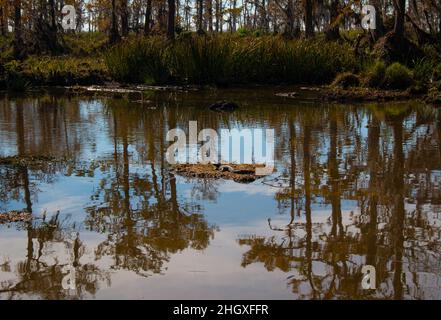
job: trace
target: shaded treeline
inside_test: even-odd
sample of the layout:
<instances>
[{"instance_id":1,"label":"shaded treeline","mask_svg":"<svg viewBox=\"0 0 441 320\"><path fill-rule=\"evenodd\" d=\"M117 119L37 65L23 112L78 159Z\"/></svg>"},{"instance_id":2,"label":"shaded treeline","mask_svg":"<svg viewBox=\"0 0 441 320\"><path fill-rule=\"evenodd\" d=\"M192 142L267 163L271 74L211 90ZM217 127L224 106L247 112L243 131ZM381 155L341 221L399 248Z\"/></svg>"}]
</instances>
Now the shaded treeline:
<instances>
[{"instance_id":1,"label":"shaded treeline","mask_svg":"<svg viewBox=\"0 0 441 320\"><path fill-rule=\"evenodd\" d=\"M248 33L253 32L283 34L290 38L303 36L307 38L313 37L315 33L325 33L328 40L336 40L341 38L341 31L361 28L363 5L372 5L376 11L376 29L370 32L371 40L376 41L389 32L395 34L391 43L400 46L403 38L411 33L420 45L433 42L440 39L441 27L441 3L436 0L407 1L403 0L231 0L70 0L46 0L40 1L0 0L0 35L4 36L11 31L14 35L14 55L19 58L27 51L39 52L43 51L58 52L63 48L62 37L57 36L62 32L61 23L63 16L60 11L63 5L69 4L75 6L76 18L75 32L85 31L107 33L111 44L133 33L148 35L153 34L166 34L169 39L173 39L175 35L187 31L196 31L200 34L209 33L233 32Z\"/></svg>"}]
</instances>

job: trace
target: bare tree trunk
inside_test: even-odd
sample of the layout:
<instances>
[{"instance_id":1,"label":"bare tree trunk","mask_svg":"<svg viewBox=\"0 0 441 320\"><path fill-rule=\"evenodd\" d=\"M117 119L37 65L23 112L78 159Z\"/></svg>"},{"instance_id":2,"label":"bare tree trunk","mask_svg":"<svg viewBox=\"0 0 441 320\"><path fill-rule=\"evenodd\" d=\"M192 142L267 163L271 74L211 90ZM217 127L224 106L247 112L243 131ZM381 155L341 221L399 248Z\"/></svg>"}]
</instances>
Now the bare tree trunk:
<instances>
[{"instance_id":1,"label":"bare tree trunk","mask_svg":"<svg viewBox=\"0 0 441 320\"><path fill-rule=\"evenodd\" d=\"M160 2L159 6L157 9L157 19L159 28L161 31L165 30L167 21L166 16L165 2Z\"/></svg>"},{"instance_id":2,"label":"bare tree trunk","mask_svg":"<svg viewBox=\"0 0 441 320\"><path fill-rule=\"evenodd\" d=\"M117 11L116 4L116 0L112 0L111 22L110 35L110 39L109 39L111 44L117 42L119 39L118 27L117 22L117 18L116 9Z\"/></svg>"},{"instance_id":3,"label":"bare tree trunk","mask_svg":"<svg viewBox=\"0 0 441 320\"><path fill-rule=\"evenodd\" d=\"M291 37L295 36L295 26L294 7L294 1L292 0L288 0L287 6L286 8L287 24L287 28L286 32L289 37Z\"/></svg>"},{"instance_id":4,"label":"bare tree trunk","mask_svg":"<svg viewBox=\"0 0 441 320\"><path fill-rule=\"evenodd\" d=\"M204 33L203 28L203 0L198 0L197 3L198 7L197 20L197 29L198 33Z\"/></svg>"},{"instance_id":5,"label":"bare tree trunk","mask_svg":"<svg viewBox=\"0 0 441 320\"><path fill-rule=\"evenodd\" d=\"M175 21L176 5L175 0L168 0L168 20L167 33L167 37L169 40L173 40L175 37Z\"/></svg>"},{"instance_id":6,"label":"bare tree trunk","mask_svg":"<svg viewBox=\"0 0 441 320\"><path fill-rule=\"evenodd\" d=\"M232 0L233 11L231 15L232 23L232 32L236 32L237 18L236 12L237 4L237 0Z\"/></svg>"},{"instance_id":7,"label":"bare tree trunk","mask_svg":"<svg viewBox=\"0 0 441 320\"><path fill-rule=\"evenodd\" d=\"M211 32L213 31L213 4L212 0L207 0L206 7L207 13L206 13L208 21L208 31Z\"/></svg>"},{"instance_id":8,"label":"bare tree trunk","mask_svg":"<svg viewBox=\"0 0 441 320\"><path fill-rule=\"evenodd\" d=\"M129 33L128 9L128 5L127 1L129 0L121 0L120 7L121 28L121 33L123 37L127 37Z\"/></svg>"},{"instance_id":9,"label":"bare tree trunk","mask_svg":"<svg viewBox=\"0 0 441 320\"><path fill-rule=\"evenodd\" d=\"M182 18L180 13L181 11L181 0L176 0L176 6L175 23L180 30L182 29ZM178 23L179 21L179 25Z\"/></svg>"},{"instance_id":10,"label":"bare tree trunk","mask_svg":"<svg viewBox=\"0 0 441 320\"><path fill-rule=\"evenodd\" d=\"M21 58L22 56L23 44L22 36L21 13L21 0L14 0L14 34L13 53L15 58Z\"/></svg>"},{"instance_id":11,"label":"bare tree trunk","mask_svg":"<svg viewBox=\"0 0 441 320\"><path fill-rule=\"evenodd\" d=\"M269 31L268 18L267 10L266 5L266 1L264 0L262 0L262 3L259 11L260 19L260 23L259 28L264 31L267 32Z\"/></svg>"},{"instance_id":12,"label":"bare tree trunk","mask_svg":"<svg viewBox=\"0 0 441 320\"><path fill-rule=\"evenodd\" d=\"M406 0L394 0L395 17L394 32L398 40L399 39L403 39L404 35L404 31L405 13L405 8Z\"/></svg>"},{"instance_id":13,"label":"bare tree trunk","mask_svg":"<svg viewBox=\"0 0 441 320\"><path fill-rule=\"evenodd\" d=\"M136 34L139 34L139 24L140 8L138 7L134 7L132 13L132 30L134 30Z\"/></svg>"},{"instance_id":14,"label":"bare tree trunk","mask_svg":"<svg viewBox=\"0 0 441 320\"><path fill-rule=\"evenodd\" d=\"M223 15L223 4L222 0L217 0L218 8L218 14L216 18L216 20L218 24L219 29L218 32L222 33L223 31L223 26L224 22Z\"/></svg>"},{"instance_id":15,"label":"bare tree trunk","mask_svg":"<svg viewBox=\"0 0 441 320\"><path fill-rule=\"evenodd\" d=\"M313 9L312 0L306 0L304 1L305 17L305 34L306 38L310 38L313 37L314 33L313 22Z\"/></svg>"},{"instance_id":16,"label":"bare tree trunk","mask_svg":"<svg viewBox=\"0 0 441 320\"><path fill-rule=\"evenodd\" d=\"M150 33L151 16L152 8L152 0L147 0L146 8L145 21L144 30L144 34L147 35Z\"/></svg>"},{"instance_id":17,"label":"bare tree trunk","mask_svg":"<svg viewBox=\"0 0 441 320\"><path fill-rule=\"evenodd\" d=\"M185 30L187 30L187 32L190 28L190 12L191 8L189 4L189 1L191 0L185 0L184 8L184 12Z\"/></svg>"},{"instance_id":18,"label":"bare tree trunk","mask_svg":"<svg viewBox=\"0 0 441 320\"><path fill-rule=\"evenodd\" d=\"M49 21L48 25L49 25L46 36L46 46L52 53L60 51L62 49L59 42L58 33L57 21L55 20L57 19L56 14L56 9L55 0L48 0L49 8Z\"/></svg>"},{"instance_id":19,"label":"bare tree trunk","mask_svg":"<svg viewBox=\"0 0 441 320\"><path fill-rule=\"evenodd\" d=\"M56 31L57 27L56 21L55 6L55 1L53 0L49 0L50 16L50 26L53 31Z\"/></svg>"},{"instance_id":20,"label":"bare tree trunk","mask_svg":"<svg viewBox=\"0 0 441 320\"><path fill-rule=\"evenodd\" d=\"M328 28L326 31L326 39L332 41L337 40L340 38L340 34L339 29L340 25L337 21L339 13L339 0L331 0L330 7L330 20Z\"/></svg>"},{"instance_id":21,"label":"bare tree trunk","mask_svg":"<svg viewBox=\"0 0 441 320\"><path fill-rule=\"evenodd\" d=\"M0 34L1 36L5 36L7 33L7 18L3 8L4 7L0 7Z\"/></svg>"},{"instance_id":22,"label":"bare tree trunk","mask_svg":"<svg viewBox=\"0 0 441 320\"><path fill-rule=\"evenodd\" d=\"M221 8L221 1L219 0L215 0L215 14L216 18L215 25L215 31L218 32L220 31L220 25L219 20L221 16L221 12L220 14Z\"/></svg>"},{"instance_id":23,"label":"bare tree trunk","mask_svg":"<svg viewBox=\"0 0 441 320\"><path fill-rule=\"evenodd\" d=\"M81 32L82 28L84 24L84 18L82 12L82 8L81 6L77 6L76 9L76 22L75 31L77 32Z\"/></svg>"},{"instance_id":24,"label":"bare tree trunk","mask_svg":"<svg viewBox=\"0 0 441 320\"><path fill-rule=\"evenodd\" d=\"M376 13L376 29L372 31L373 35L375 41L376 40L383 36L385 33L385 29L383 21L383 15L381 5L381 0L372 0L372 3L375 9Z\"/></svg>"}]
</instances>

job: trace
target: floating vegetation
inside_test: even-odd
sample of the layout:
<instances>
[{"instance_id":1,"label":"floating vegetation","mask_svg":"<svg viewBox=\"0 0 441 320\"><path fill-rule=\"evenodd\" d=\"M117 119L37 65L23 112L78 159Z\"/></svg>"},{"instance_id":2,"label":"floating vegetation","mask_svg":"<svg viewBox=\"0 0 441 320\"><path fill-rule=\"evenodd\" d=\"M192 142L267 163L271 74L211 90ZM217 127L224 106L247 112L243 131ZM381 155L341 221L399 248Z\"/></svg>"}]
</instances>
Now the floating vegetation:
<instances>
[{"instance_id":1,"label":"floating vegetation","mask_svg":"<svg viewBox=\"0 0 441 320\"><path fill-rule=\"evenodd\" d=\"M263 165L235 164L187 164L178 164L173 167L173 171L177 174L185 177L194 178L224 179L242 183L250 183L262 177L263 176L256 175L256 168L263 167Z\"/></svg>"},{"instance_id":2,"label":"floating vegetation","mask_svg":"<svg viewBox=\"0 0 441 320\"><path fill-rule=\"evenodd\" d=\"M41 165L45 164L49 162L57 162L63 160L53 157L41 155L30 155L28 156L19 156L1 157L0 160L0 165L11 165L24 166Z\"/></svg>"},{"instance_id":3,"label":"floating vegetation","mask_svg":"<svg viewBox=\"0 0 441 320\"><path fill-rule=\"evenodd\" d=\"M14 222L23 222L30 221L32 217L32 214L26 211L21 211L11 210L11 211L4 213L0 213L0 224L2 224Z\"/></svg>"}]
</instances>

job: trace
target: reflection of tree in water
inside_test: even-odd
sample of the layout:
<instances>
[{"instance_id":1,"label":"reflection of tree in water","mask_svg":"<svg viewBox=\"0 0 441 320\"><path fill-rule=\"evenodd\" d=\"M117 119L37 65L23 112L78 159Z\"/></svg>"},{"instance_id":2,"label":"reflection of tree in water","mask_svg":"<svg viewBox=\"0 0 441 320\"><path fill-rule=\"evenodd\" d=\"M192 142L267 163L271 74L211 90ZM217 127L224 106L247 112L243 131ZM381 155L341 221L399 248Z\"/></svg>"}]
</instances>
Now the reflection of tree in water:
<instances>
[{"instance_id":1,"label":"reflection of tree in water","mask_svg":"<svg viewBox=\"0 0 441 320\"><path fill-rule=\"evenodd\" d=\"M162 118L156 119L155 125L149 122L151 117L140 117L123 111L120 106L109 105L109 112L113 113L114 144L115 149L111 166L92 199L100 200L100 204L87 207L88 216L86 224L93 231L104 232L108 234L107 239L97 246L96 253L97 260L104 256L111 256L113 260L112 268L119 269L127 269L146 276L152 273L161 273L164 269L164 263L169 261L171 255L187 248L199 250L205 249L214 235L215 227L208 225L200 211L197 205L189 203L179 203L176 187L175 177L164 169L163 151L159 153L160 157L156 160L155 146L164 143L163 135L166 127L161 126L166 121ZM145 138L148 160L142 161L142 173L137 172L136 167L131 170L131 161L129 151L129 144L130 134L127 128L134 127L128 124L132 121L140 121L144 121ZM174 126L173 119L169 118L170 127ZM122 159L118 150L122 144ZM160 127L160 132L151 129L155 127Z\"/></svg>"},{"instance_id":2,"label":"reflection of tree in water","mask_svg":"<svg viewBox=\"0 0 441 320\"><path fill-rule=\"evenodd\" d=\"M425 183L414 182L412 186L408 185L406 179L413 176L424 166L426 174L431 174L431 170L439 170L440 155L434 152L441 141L433 121L423 121L425 109L412 113L406 107L392 106L390 110L368 115L367 137L362 137L358 128L362 122L356 119L340 118L341 113L331 111L318 122L328 122L327 144L320 146L311 136L314 125L305 115L298 119L290 119L290 123L298 123L290 127L291 147L290 158L285 162L290 172L299 173L290 175L290 184L275 196L290 211L291 218L284 227L277 227L269 220L269 227L274 235L266 237L256 236L239 239L239 244L250 246L249 250L243 255L242 267L260 261L269 272L276 269L290 273L288 281L294 293L301 298L339 298L378 297L400 299L404 298L439 297L439 288L434 288L433 283L441 273L439 248L441 244L441 232L439 222L439 207L435 204L439 195L439 188L429 177ZM376 266L378 291L369 293L361 289L361 266L368 264ZM326 220L314 219L312 205L323 201L330 206L330 217ZM312 163L321 159L317 155L323 154L323 149L327 150L326 169L317 182L312 171L322 166ZM359 213L352 213L343 222L342 202L357 201ZM360 142L351 142L352 150L345 152L343 138L348 136ZM415 160L416 152L430 152L431 158ZM430 281L424 278L429 275Z\"/></svg>"},{"instance_id":3,"label":"reflection of tree in water","mask_svg":"<svg viewBox=\"0 0 441 320\"><path fill-rule=\"evenodd\" d=\"M186 248L205 249L216 230L203 219L200 205L192 202L183 202L174 176L169 173L162 157L167 146L163 138L169 128L188 126L188 119L199 119L201 127L221 128L237 123L243 127L267 126L276 128L276 157L282 160L277 172L288 185L275 195L280 212L289 216L281 227L269 220L269 236L240 239L239 243L250 247L243 257L242 266L262 261L268 270L280 270L288 273L288 282L294 293L303 298L353 298L370 296L360 289L362 264L375 264L380 285L375 297L404 298L439 297L439 287L434 286L441 273L439 264L440 234L439 220L441 197L440 189L435 181L441 158L441 112L428 108L408 108L399 105L364 108L299 106L295 108L253 106L236 113L219 115L175 105L167 100L159 100L160 108L152 110L111 100L106 107L104 118L100 107L89 112L95 104L80 107L74 98L70 104L45 97L24 109L20 99L1 107L9 139L16 139L17 153L26 157L30 154L67 155L75 160L93 151L95 135L92 123L106 121L106 136L113 138L114 152L81 168L65 163L45 163L40 167L25 165L0 165L0 201L7 203L13 200L24 204L26 210L31 211L38 194L38 182L53 182L59 173L93 176L101 168L101 183L92 196L87 224L90 229L108 235L95 251L96 258L111 256L114 268L132 270L143 275L162 272L172 255ZM65 297L66 293L61 291L62 263L50 261L50 249L67 242L65 226L57 227L53 233L45 221L24 226L28 236L27 256L18 268L7 263L0 266L4 270L17 270L18 280L2 284L3 294L12 296L28 292L47 297ZM79 267L80 296L94 293L99 283L89 280L88 274L106 279L106 275L91 264L81 265L84 247L79 241L71 245ZM218 184L201 180L193 184L192 199L216 200ZM322 205L329 209L329 216L321 220L314 212ZM346 207L358 205L351 217Z\"/></svg>"},{"instance_id":4,"label":"reflection of tree in water","mask_svg":"<svg viewBox=\"0 0 441 320\"><path fill-rule=\"evenodd\" d=\"M61 222L59 212L48 218L44 215L42 219L35 218L33 221L20 223L17 228L24 230L27 236L26 253L26 258L17 264L14 269L7 261L2 267L3 271L15 272L16 279L0 283L0 296L10 299L25 295L31 296L35 295L44 299L63 299L71 297L80 298L87 294L94 295L98 290L99 282L106 281L110 283L109 275L102 271L94 264L82 264L80 260L84 253L85 248L78 235L75 239L69 239L70 232L76 228L75 223L70 223L66 220ZM22 201L26 206L25 211L32 213L32 196L38 188L30 182L30 176L34 176L34 170L23 164L0 169L8 175L1 175L2 186L6 186L2 190L2 194L12 195L18 201ZM68 265L72 265L76 271L76 291L72 294L62 288L61 282L66 273L63 269ZM60 246L71 251L73 261L60 261ZM40 175L50 175L41 165L38 169Z\"/></svg>"},{"instance_id":5,"label":"reflection of tree in water","mask_svg":"<svg viewBox=\"0 0 441 320\"><path fill-rule=\"evenodd\" d=\"M89 263L83 264L80 260L84 253L85 248L78 235L72 240L70 235L73 226L59 220L59 213L46 220L24 223L22 227L27 231L27 237L26 258L15 266L15 276L14 280L0 282L0 296L4 299L18 298L22 295L31 296L37 296L43 299L58 299L81 298L87 295L94 295L98 290L101 282L106 281L110 287L110 274L101 270L96 265ZM65 290L62 286L62 279L67 275L65 266L74 266L76 273L76 289L72 291ZM8 265L6 269L12 271L12 266ZM72 261L70 256L69 251L72 256ZM63 259L64 254L67 258Z\"/></svg>"},{"instance_id":6,"label":"reflection of tree in water","mask_svg":"<svg viewBox=\"0 0 441 320\"><path fill-rule=\"evenodd\" d=\"M199 200L206 200L214 202L217 200L219 192L218 190L220 182L219 181L207 178L200 178L196 179L188 179L193 185L191 192L192 198Z\"/></svg>"},{"instance_id":7,"label":"reflection of tree in water","mask_svg":"<svg viewBox=\"0 0 441 320\"><path fill-rule=\"evenodd\" d=\"M104 203L100 206L87 208L90 215L87 222L91 230L108 233L108 238L95 249L96 259L108 254L115 258L113 267L133 270L141 274L164 271L163 265L172 254L188 248L199 250L206 248L216 229L203 220L199 205L192 203L180 203L177 194L175 178L168 174L162 157L165 144L166 123L173 123L176 115L164 106L164 110L155 117L144 111L126 112L132 109L119 103L107 109L110 128L114 128L114 142L115 148L112 161L94 161L82 164L75 161L85 146L93 148L93 135L76 123L95 121L95 112L88 113L87 118L80 114L80 106L74 102L66 109L64 100L55 102L49 97L43 97L36 101L19 99L2 106L2 114L7 117L7 122L16 124L4 129L13 133L17 140L17 158L30 160L34 155L66 156L70 161L40 162L36 166L32 161L0 166L1 175L0 200L5 203L14 200L25 204L25 210L32 213L32 202L37 201L38 183L51 183L61 173L79 176L93 176L98 165L102 165L102 170L107 173L96 193L91 197ZM59 215L54 221L24 224L28 239L27 259L17 266L17 280L2 284L2 292L12 297L21 294L36 294L49 298L66 298L67 294L61 287L61 280L65 274L63 267L67 264L56 261L61 253L51 255L50 247L59 248L59 244L70 245L65 238L68 233L59 223ZM85 293L94 294L98 287L97 279L110 281L107 275L91 264L81 265L79 260L85 249L78 238L70 250L74 252L77 274L78 298ZM146 153L139 153L144 165L141 174L132 170L128 144L135 144L130 132L143 127L145 143L137 144L135 148ZM14 266L4 263L1 269L8 270ZM53 258L55 262L46 262Z\"/></svg>"},{"instance_id":8,"label":"reflection of tree in water","mask_svg":"<svg viewBox=\"0 0 441 320\"><path fill-rule=\"evenodd\" d=\"M23 261L18 262L15 268L6 261L2 266L2 271L15 272L16 279L0 283L0 297L5 298L16 298L22 295L35 296L45 299L63 299L71 297L80 298L87 294L94 295L99 287L99 282L107 281L110 286L110 278L108 274L100 270L96 265L88 263L84 264L80 261L85 249L78 235L73 239L69 239L71 232L76 228L75 223L71 223L67 220L60 220L60 214L56 213L48 219L45 214L42 219L35 219L29 222L20 223L17 227L25 231L27 236L26 257ZM39 143L33 144L34 140L42 139L41 147L50 149L50 154L54 153L54 147L51 141L58 136L47 132L49 125L42 123L40 131L32 126L32 130L40 132L30 138L23 111L24 106L22 99L17 99L15 107L15 128L17 143L17 157L22 160L15 164L5 164L0 166L0 201L5 202L14 200L25 204L25 211L33 213L33 198L37 198L38 188L37 183L51 182L56 174L66 170L66 163L59 162L31 161L29 155L33 155L35 146L39 146ZM69 292L62 288L61 282L66 273L63 268L68 265L72 265L76 271L76 292ZM60 261L60 246L65 250L72 252L72 261ZM55 128L60 123L57 108L52 109ZM38 112L47 112L44 101L38 101ZM41 116L36 119L47 121L47 117ZM37 154L43 151L38 149Z\"/></svg>"}]
</instances>

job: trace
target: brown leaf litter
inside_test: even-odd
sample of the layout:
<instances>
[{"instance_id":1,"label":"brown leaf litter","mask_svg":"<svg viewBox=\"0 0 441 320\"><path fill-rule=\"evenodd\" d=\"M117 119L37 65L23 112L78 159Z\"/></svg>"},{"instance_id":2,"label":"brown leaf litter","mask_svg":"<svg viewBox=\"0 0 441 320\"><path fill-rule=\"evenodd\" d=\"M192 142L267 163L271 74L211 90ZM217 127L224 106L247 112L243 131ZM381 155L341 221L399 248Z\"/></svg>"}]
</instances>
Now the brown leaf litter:
<instances>
[{"instance_id":1,"label":"brown leaf litter","mask_svg":"<svg viewBox=\"0 0 441 320\"><path fill-rule=\"evenodd\" d=\"M4 213L0 213L0 224L3 224L13 222L23 222L30 221L32 217L32 214L26 211L21 211L11 210L11 211Z\"/></svg>"}]
</instances>

